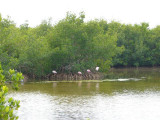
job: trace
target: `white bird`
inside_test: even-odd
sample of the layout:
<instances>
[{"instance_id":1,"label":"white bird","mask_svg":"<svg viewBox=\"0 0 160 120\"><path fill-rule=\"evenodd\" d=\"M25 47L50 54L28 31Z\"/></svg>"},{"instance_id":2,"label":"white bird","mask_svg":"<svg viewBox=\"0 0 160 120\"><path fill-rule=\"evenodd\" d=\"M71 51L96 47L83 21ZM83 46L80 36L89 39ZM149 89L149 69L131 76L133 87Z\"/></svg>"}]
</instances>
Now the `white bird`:
<instances>
[{"instance_id":1,"label":"white bird","mask_svg":"<svg viewBox=\"0 0 160 120\"><path fill-rule=\"evenodd\" d=\"M91 72L88 68L87 71L89 74Z\"/></svg>"},{"instance_id":2,"label":"white bird","mask_svg":"<svg viewBox=\"0 0 160 120\"><path fill-rule=\"evenodd\" d=\"M99 69L99 67L96 67L96 71L100 70Z\"/></svg>"},{"instance_id":3,"label":"white bird","mask_svg":"<svg viewBox=\"0 0 160 120\"><path fill-rule=\"evenodd\" d=\"M56 74L58 73L54 70L53 69L52 73Z\"/></svg>"},{"instance_id":4,"label":"white bird","mask_svg":"<svg viewBox=\"0 0 160 120\"><path fill-rule=\"evenodd\" d=\"M81 75L82 74L79 70L78 74Z\"/></svg>"}]
</instances>

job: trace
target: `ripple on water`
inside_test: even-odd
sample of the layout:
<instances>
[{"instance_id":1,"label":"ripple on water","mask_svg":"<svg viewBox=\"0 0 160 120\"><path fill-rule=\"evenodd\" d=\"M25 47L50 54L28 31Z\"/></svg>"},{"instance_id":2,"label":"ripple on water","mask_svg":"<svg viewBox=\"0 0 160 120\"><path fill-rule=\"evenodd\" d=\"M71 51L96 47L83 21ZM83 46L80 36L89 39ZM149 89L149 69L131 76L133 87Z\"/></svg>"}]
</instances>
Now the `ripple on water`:
<instances>
[{"instance_id":1,"label":"ripple on water","mask_svg":"<svg viewBox=\"0 0 160 120\"><path fill-rule=\"evenodd\" d=\"M45 119L50 120L54 120L52 119L56 118L56 115L53 114L55 113L53 107L54 109L54 102L51 102L52 98L52 97L46 94L42 94L38 92L34 92L32 93L13 93L8 96L14 96L14 98L19 100L21 101L20 103L20 107L18 111L19 120L47 120Z\"/></svg>"},{"instance_id":2,"label":"ripple on water","mask_svg":"<svg viewBox=\"0 0 160 120\"><path fill-rule=\"evenodd\" d=\"M142 78L124 78L112 79L106 79L102 81L138 81L146 79L144 77Z\"/></svg>"},{"instance_id":3,"label":"ripple on water","mask_svg":"<svg viewBox=\"0 0 160 120\"><path fill-rule=\"evenodd\" d=\"M107 95L103 94L98 94L91 96L84 95L80 96L70 95L66 96L60 95L62 96L52 96L38 92L28 93L11 93L10 96L14 96L14 98L19 99L21 102L21 106L18 112L19 118L19 120L76 120L74 119L81 120L86 120L90 117L90 120L158 120L160 117L159 110L160 112L160 93L158 92L152 92L154 93L147 91L149 92L145 92L137 94L129 92L130 93L121 93L123 94L118 93L112 96Z\"/></svg>"}]
</instances>

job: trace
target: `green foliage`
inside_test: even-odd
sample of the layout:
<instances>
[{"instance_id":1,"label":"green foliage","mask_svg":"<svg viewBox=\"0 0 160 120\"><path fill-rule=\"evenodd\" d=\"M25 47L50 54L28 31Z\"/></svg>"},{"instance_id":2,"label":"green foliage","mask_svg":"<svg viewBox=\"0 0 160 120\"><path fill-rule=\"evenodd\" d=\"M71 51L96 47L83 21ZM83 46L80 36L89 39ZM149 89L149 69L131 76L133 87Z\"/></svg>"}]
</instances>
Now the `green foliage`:
<instances>
[{"instance_id":1,"label":"green foliage","mask_svg":"<svg viewBox=\"0 0 160 120\"><path fill-rule=\"evenodd\" d=\"M18 85L19 81L23 79L22 74L23 73L16 73L15 70L11 70L11 68L8 73L7 80L6 78L3 74L3 71L1 65L0 63L0 120L14 120L18 119L18 116L15 115L14 112L16 109L17 111L20 106L19 103L20 105L20 101L15 100L12 98L6 99L6 98L8 91L8 87L6 86L6 82L9 81L12 83L12 88L16 90L18 90Z\"/></svg>"},{"instance_id":2,"label":"green foliage","mask_svg":"<svg viewBox=\"0 0 160 120\"><path fill-rule=\"evenodd\" d=\"M150 32L148 28L150 26L146 23L143 23L139 25L135 24L134 26L130 25L125 25L119 26L119 29L117 30L118 34L118 38L117 45L120 46L124 46L125 49L122 54L120 54L113 59L114 61L114 66L120 65L121 66L137 66L135 67L142 66L149 66L150 64L151 58L150 60L151 56L149 53L150 51L150 46L147 45L149 44L145 44L149 41Z\"/></svg>"},{"instance_id":3,"label":"green foliage","mask_svg":"<svg viewBox=\"0 0 160 120\"><path fill-rule=\"evenodd\" d=\"M105 72L112 66L149 66L160 65L159 58L160 60L160 25L153 29L149 29L149 24L145 23L130 25L122 24L118 22L113 21L109 23L104 20L92 20L85 23L85 15L82 11L79 16L68 12L65 18L59 21L57 24L53 25L51 23L51 19L42 22L41 24L34 28L29 27L29 23L23 23L20 27L16 27L13 21L10 20L10 18L2 18L0 14L0 60L5 71L10 68L12 69L16 69L29 76L35 78L39 78L44 77L51 73L52 69L62 73L76 73L79 71L84 72L88 69L95 70L95 66L99 66L101 72Z\"/></svg>"},{"instance_id":4,"label":"green foliage","mask_svg":"<svg viewBox=\"0 0 160 120\"><path fill-rule=\"evenodd\" d=\"M50 47L54 50L52 56L53 63L58 63L53 65L53 69L54 68L58 69L58 71L68 72L72 72L73 73L79 71L86 71L86 69L94 69L97 65L96 61L97 59L101 59L103 61L110 61L113 56L120 52L122 48L116 46L117 36L116 34L109 34L109 31L105 31L107 27L101 26L104 24L106 25L103 20L96 20L90 21L86 23L84 21L84 16L82 12L80 16L81 17L76 17L76 15L68 13L65 19L61 20L59 23L54 26L54 30L53 30L48 38L50 45Z\"/></svg>"}]
</instances>

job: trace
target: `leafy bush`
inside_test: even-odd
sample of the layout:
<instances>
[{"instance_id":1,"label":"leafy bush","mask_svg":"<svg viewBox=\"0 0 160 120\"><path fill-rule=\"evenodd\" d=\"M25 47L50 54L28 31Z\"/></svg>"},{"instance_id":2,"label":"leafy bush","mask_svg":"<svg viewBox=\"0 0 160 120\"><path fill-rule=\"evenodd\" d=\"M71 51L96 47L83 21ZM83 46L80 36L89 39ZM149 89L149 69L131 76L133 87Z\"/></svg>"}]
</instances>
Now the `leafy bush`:
<instances>
[{"instance_id":1,"label":"leafy bush","mask_svg":"<svg viewBox=\"0 0 160 120\"><path fill-rule=\"evenodd\" d=\"M12 87L14 90L18 90L18 85L19 81L23 79L22 73L16 73L15 70L11 70L11 68L8 72L8 75L7 76L3 75L3 70L1 66L1 63L0 65L0 120L14 120L18 119L18 116L15 115L14 112L16 109L17 111L20 106L20 101L16 100L15 101L12 97L8 99L6 99L6 97L8 93L8 86L7 88L6 83L7 81L11 82L12 86Z\"/></svg>"}]
</instances>

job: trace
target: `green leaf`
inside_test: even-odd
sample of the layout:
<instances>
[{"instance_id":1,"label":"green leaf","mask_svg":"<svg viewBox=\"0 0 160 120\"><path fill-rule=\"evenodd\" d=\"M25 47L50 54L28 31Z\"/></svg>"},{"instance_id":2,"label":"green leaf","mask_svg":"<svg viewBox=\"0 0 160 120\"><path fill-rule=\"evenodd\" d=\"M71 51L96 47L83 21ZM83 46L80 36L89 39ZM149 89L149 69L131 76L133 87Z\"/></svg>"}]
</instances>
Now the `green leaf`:
<instances>
[{"instance_id":1,"label":"green leaf","mask_svg":"<svg viewBox=\"0 0 160 120\"><path fill-rule=\"evenodd\" d=\"M12 96L11 98L9 98L8 102L12 102L13 100Z\"/></svg>"},{"instance_id":2,"label":"green leaf","mask_svg":"<svg viewBox=\"0 0 160 120\"><path fill-rule=\"evenodd\" d=\"M9 112L10 107L8 105L5 109L5 112Z\"/></svg>"}]
</instances>

